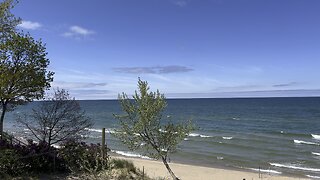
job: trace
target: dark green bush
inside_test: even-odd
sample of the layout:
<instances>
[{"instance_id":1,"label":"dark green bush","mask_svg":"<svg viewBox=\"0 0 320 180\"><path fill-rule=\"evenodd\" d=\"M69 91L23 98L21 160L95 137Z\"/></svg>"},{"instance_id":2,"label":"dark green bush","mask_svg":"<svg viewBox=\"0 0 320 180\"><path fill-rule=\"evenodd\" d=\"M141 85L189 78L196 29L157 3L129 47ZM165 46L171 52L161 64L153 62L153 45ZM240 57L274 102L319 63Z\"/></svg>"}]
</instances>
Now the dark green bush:
<instances>
[{"instance_id":1,"label":"dark green bush","mask_svg":"<svg viewBox=\"0 0 320 180\"><path fill-rule=\"evenodd\" d=\"M108 157L106 152L103 159L101 156L101 147L98 143L98 145L93 144L87 145L87 144L83 142L70 141L66 143L65 143L59 153L59 156L64 159L67 167L71 172L97 173L100 171L105 170L108 168L108 163L109 155ZM107 148L106 151L107 153Z\"/></svg>"},{"instance_id":2,"label":"dark green bush","mask_svg":"<svg viewBox=\"0 0 320 180\"><path fill-rule=\"evenodd\" d=\"M30 140L28 145L24 145L18 144L15 145L10 142L10 140L2 139L4 140L0 140L0 173L4 175L15 176L34 174L45 173L50 173L54 171L65 172L66 170L64 164L64 160L58 157L57 156L56 149L48 146L46 143L42 143L36 144L31 141Z\"/></svg>"}]
</instances>

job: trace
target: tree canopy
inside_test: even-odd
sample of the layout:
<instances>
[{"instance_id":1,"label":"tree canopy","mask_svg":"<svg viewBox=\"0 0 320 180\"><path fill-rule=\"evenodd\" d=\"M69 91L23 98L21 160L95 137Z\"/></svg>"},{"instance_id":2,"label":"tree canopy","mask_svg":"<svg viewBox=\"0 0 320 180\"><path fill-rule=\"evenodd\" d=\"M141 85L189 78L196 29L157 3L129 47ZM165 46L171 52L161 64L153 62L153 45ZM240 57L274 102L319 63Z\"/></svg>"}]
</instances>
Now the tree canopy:
<instances>
[{"instance_id":1,"label":"tree canopy","mask_svg":"<svg viewBox=\"0 0 320 180\"><path fill-rule=\"evenodd\" d=\"M120 121L120 127L115 134L123 143L127 145L130 150L141 150L146 155L152 158L161 159L169 172L174 179L178 179L169 166L167 162L169 153L175 152L178 144L191 132L194 128L190 121L179 123L174 122L171 118L163 119L162 115L167 105L164 94L161 94L158 89L156 92L151 92L147 82L139 79L138 84L138 89L131 100L124 92L119 97L120 102L124 115L114 115Z\"/></svg>"},{"instance_id":2,"label":"tree canopy","mask_svg":"<svg viewBox=\"0 0 320 180\"><path fill-rule=\"evenodd\" d=\"M31 36L22 32L18 32L15 28L20 21L20 19L11 14L10 10L14 5L16 1L12 0L6 0L0 4L0 27L1 31L0 36L0 107L1 111L0 120L0 132L2 135L3 129L3 125L5 114L8 111L13 110L15 106L27 102L29 102L35 99L40 99L43 97L45 90L49 88L50 84L53 80L53 72L47 70L50 62L48 58L45 46L40 40L36 40Z\"/></svg>"}]
</instances>

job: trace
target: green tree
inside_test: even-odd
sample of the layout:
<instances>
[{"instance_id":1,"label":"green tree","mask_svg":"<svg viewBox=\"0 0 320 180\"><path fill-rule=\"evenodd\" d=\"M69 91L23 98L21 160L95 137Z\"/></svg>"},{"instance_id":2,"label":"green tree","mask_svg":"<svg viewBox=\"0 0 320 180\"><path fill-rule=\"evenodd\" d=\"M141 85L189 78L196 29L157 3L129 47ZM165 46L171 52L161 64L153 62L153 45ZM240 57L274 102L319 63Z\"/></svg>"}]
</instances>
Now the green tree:
<instances>
[{"instance_id":1,"label":"green tree","mask_svg":"<svg viewBox=\"0 0 320 180\"><path fill-rule=\"evenodd\" d=\"M62 143L70 140L75 141L82 139L89 133L85 128L91 128L93 124L90 118L86 116L84 111L82 110L78 101L71 97L67 91L63 89L61 90L57 89L54 93L53 98L47 98L40 103L38 107L33 109L31 114L27 115L27 117L19 117L18 121L31 131L31 132L38 141L45 142L50 146L57 143Z\"/></svg>"},{"instance_id":2,"label":"green tree","mask_svg":"<svg viewBox=\"0 0 320 180\"><path fill-rule=\"evenodd\" d=\"M20 22L20 18L16 18L10 11L14 6L17 2L18 1L12 0L4 0L4 1L0 3L0 41L4 41L11 33L15 32L16 25L17 26Z\"/></svg>"},{"instance_id":3,"label":"green tree","mask_svg":"<svg viewBox=\"0 0 320 180\"><path fill-rule=\"evenodd\" d=\"M176 150L177 146L194 128L190 121L179 124L172 122L171 118L163 120L162 118L162 114L167 105L164 95L158 91L150 93L148 83L139 79L138 84L138 91L135 91L135 95L133 95L133 99L129 99L125 93L119 96L120 103L124 114L114 116L120 121L120 127L115 134L123 143L127 145L130 150L142 150L144 154L155 159L161 159L173 179L178 179L171 169L168 163L168 155Z\"/></svg>"},{"instance_id":4,"label":"green tree","mask_svg":"<svg viewBox=\"0 0 320 180\"><path fill-rule=\"evenodd\" d=\"M0 106L1 110L0 121L0 132L2 135L3 129L3 125L5 113L14 109L15 106L37 99L41 99L43 97L45 90L50 87L50 82L52 82L54 73L47 70L50 61L45 57L47 56L45 45L41 41L37 41L29 35L15 32L10 34L5 41L0 43Z\"/></svg>"}]
</instances>

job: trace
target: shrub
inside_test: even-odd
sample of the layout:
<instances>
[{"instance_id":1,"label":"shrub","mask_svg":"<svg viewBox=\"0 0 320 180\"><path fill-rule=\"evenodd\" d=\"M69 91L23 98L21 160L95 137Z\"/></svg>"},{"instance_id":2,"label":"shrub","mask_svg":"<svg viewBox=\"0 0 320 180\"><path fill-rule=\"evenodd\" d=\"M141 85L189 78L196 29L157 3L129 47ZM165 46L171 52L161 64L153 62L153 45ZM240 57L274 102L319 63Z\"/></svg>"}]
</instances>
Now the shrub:
<instances>
[{"instance_id":1,"label":"shrub","mask_svg":"<svg viewBox=\"0 0 320 180\"><path fill-rule=\"evenodd\" d=\"M0 140L0 174L5 174L11 176L27 175L31 174L48 173L52 172L56 170L60 172L65 172L66 168L64 166L63 159L59 158L56 153L55 148L49 147L46 143L42 143L36 144L29 140L29 144L25 146L19 144L15 145L7 140L3 139L4 140Z\"/></svg>"},{"instance_id":2,"label":"shrub","mask_svg":"<svg viewBox=\"0 0 320 180\"><path fill-rule=\"evenodd\" d=\"M98 143L97 145L93 144L88 145L83 142L69 141L62 145L64 146L63 147L59 152L59 156L65 160L66 166L71 172L95 173L97 173L108 168L108 163L109 155L108 157L106 153L102 159L101 155L101 147Z\"/></svg>"}]
</instances>

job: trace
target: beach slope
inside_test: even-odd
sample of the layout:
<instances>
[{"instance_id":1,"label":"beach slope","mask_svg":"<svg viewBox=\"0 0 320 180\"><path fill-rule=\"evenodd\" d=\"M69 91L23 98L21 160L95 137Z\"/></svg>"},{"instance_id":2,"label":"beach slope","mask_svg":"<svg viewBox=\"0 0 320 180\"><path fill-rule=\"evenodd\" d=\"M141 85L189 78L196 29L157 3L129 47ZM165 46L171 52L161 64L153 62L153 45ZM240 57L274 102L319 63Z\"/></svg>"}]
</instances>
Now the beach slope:
<instances>
[{"instance_id":1,"label":"beach slope","mask_svg":"<svg viewBox=\"0 0 320 180\"><path fill-rule=\"evenodd\" d=\"M242 179L251 180L290 180L295 179L304 180L301 178L287 177L270 173L261 173L262 178L259 178L259 173L241 171L225 169L213 168L197 166L184 164L174 163L170 163L170 165L176 175L180 178L184 180L216 180L244 180ZM155 178L159 177L163 177L167 179L171 179L169 174L162 163L162 162L158 161L143 159L134 158L120 157L111 157L114 158L119 158L128 160L133 162L136 167L142 170L144 168L145 173L149 176Z\"/></svg>"}]
</instances>

